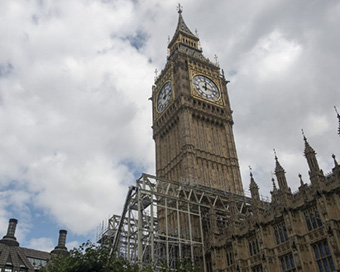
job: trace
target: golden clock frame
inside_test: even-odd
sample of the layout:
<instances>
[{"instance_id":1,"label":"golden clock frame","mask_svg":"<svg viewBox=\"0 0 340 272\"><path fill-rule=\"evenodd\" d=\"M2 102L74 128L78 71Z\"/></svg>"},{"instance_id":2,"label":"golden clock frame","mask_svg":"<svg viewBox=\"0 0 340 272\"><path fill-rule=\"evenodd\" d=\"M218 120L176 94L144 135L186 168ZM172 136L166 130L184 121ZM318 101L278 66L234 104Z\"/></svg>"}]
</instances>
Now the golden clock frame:
<instances>
[{"instance_id":1,"label":"golden clock frame","mask_svg":"<svg viewBox=\"0 0 340 272\"><path fill-rule=\"evenodd\" d=\"M189 72L190 81L191 95L196 99L209 103L223 107L224 105L223 91L220 78L219 77L219 73L217 72L207 72L206 69L195 69L194 67L190 67ZM218 89L220 94L218 99L216 100L210 100L205 98L200 94L197 91L194 86L193 82L193 78L198 75L200 75L209 78L216 85Z\"/></svg>"},{"instance_id":2,"label":"golden clock frame","mask_svg":"<svg viewBox=\"0 0 340 272\"><path fill-rule=\"evenodd\" d=\"M168 70L162 77L161 79L156 80L157 84L156 87L154 99L154 120L157 121L167 110L173 103L176 97L175 98L175 94L174 77L172 72L171 74L172 69L172 65ZM170 82L172 87L172 92L170 100L168 104L164 109L162 112L158 111L157 106L157 102L159 94L162 88L167 82ZM158 80L160 81L158 82L157 82Z\"/></svg>"}]
</instances>

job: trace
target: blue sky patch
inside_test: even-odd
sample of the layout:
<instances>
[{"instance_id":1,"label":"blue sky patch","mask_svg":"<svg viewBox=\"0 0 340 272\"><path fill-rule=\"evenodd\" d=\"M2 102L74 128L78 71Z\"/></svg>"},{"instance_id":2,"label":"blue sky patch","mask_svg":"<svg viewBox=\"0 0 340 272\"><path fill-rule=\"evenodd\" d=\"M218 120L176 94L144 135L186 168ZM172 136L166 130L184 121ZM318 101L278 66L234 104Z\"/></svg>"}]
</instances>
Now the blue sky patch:
<instances>
[{"instance_id":1,"label":"blue sky patch","mask_svg":"<svg viewBox=\"0 0 340 272\"><path fill-rule=\"evenodd\" d=\"M8 75L12 72L14 68L12 64L9 62L5 63L0 63L0 78L2 77L6 77Z\"/></svg>"},{"instance_id":2,"label":"blue sky patch","mask_svg":"<svg viewBox=\"0 0 340 272\"><path fill-rule=\"evenodd\" d=\"M148 39L148 38L147 34L141 31L137 31L136 34L131 36L131 35L124 38L124 40L128 40L132 46L138 50L140 50L145 44Z\"/></svg>"}]
</instances>

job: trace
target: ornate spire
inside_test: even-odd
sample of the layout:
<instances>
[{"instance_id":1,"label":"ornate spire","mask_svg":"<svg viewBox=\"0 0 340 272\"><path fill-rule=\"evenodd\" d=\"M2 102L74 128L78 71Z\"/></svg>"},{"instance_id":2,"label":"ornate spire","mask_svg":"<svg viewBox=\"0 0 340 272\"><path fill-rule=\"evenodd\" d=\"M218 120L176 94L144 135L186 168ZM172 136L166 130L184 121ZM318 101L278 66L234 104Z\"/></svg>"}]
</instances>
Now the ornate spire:
<instances>
[{"instance_id":1,"label":"ornate spire","mask_svg":"<svg viewBox=\"0 0 340 272\"><path fill-rule=\"evenodd\" d=\"M316 153L313 148L312 148L308 142L303 130L302 128L302 133L305 144L304 154L307 160L307 162L309 166L310 172L313 173L317 172L320 170L319 167L318 162L316 158Z\"/></svg>"},{"instance_id":2,"label":"ornate spire","mask_svg":"<svg viewBox=\"0 0 340 272\"><path fill-rule=\"evenodd\" d=\"M335 167L339 166L338 165L338 161L337 163L336 157L333 153L332 156L332 157L334 161Z\"/></svg>"},{"instance_id":3,"label":"ornate spire","mask_svg":"<svg viewBox=\"0 0 340 272\"><path fill-rule=\"evenodd\" d=\"M340 116L337 110L336 106L334 106L337 116L337 117L339 121L338 135L340 136Z\"/></svg>"},{"instance_id":4,"label":"ornate spire","mask_svg":"<svg viewBox=\"0 0 340 272\"><path fill-rule=\"evenodd\" d=\"M197 35L193 34L193 33L188 27L185 23L182 15L183 9L183 7L179 4L178 3L177 10L179 15L178 18L178 22L174 36L168 44L168 48L170 49L170 55L180 47L193 49L201 53L202 51L199 45L199 39Z\"/></svg>"},{"instance_id":5,"label":"ornate spire","mask_svg":"<svg viewBox=\"0 0 340 272\"><path fill-rule=\"evenodd\" d=\"M259 189L259 188L255 181L253 177L252 169L250 165L249 167L250 173L250 185L249 187L251 194L253 200L258 201L260 200Z\"/></svg>"},{"instance_id":6,"label":"ornate spire","mask_svg":"<svg viewBox=\"0 0 340 272\"><path fill-rule=\"evenodd\" d=\"M254 178L253 179L252 169L250 165L249 167L251 180L250 181L250 186L252 186L252 184L256 184Z\"/></svg>"},{"instance_id":7,"label":"ornate spire","mask_svg":"<svg viewBox=\"0 0 340 272\"><path fill-rule=\"evenodd\" d=\"M183 32L185 33L193 36L196 37L190 30L185 23L183 18L182 15L183 7L179 4L178 3L177 10L179 15L178 22L176 30L176 34L178 32Z\"/></svg>"},{"instance_id":8,"label":"ornate spire","mask_svg":"<svg viewBox=\"0 0 340 272\"><path fill-rule=\"evenodd\" d=\"M316 154L316 153L313 148L312 148L308 142L303 130L304 129L301 129L303 137L303 139L305 143L305 148L304 152L305 156L308 154L312 154L310 153Z\"/></svg>"},{"instance_id":9,"label":"ornate spire","mask_svg":"<svg viewBox=\"0 0 340 272\"><path fill-rule=\"evenodd\" d=\"M274 177L272 177L271 181L272 179L273 188L273 192L276 191L277 191L277 189Z\"/></svg>"},{"instance_id":10,"label":"ornate spire","mask_svg":"<svg viewBox=\"0 0 340 272\"><path fill-rule=\"evenodd\" d=\"M250 188L251 192L253 188L254 189L258 191L258 186L253 177L252 169L249 165L250 173Z\"/></svg>"},{"instance_id":11,"label":"ornate spire","mask_svg":"<svg viewBox=\"0 0 340 272\"><path fill-rule=\"evenodd\" d=\"M275 174L282 172L285 173L285 171L279 162L278 159L276 152L276 151L277 150L273 149L275 157L276 165L275 170Z\"/></svg>"},{"instance_id":12,"label":"ornate spire","mask_svg":"<svg viewBox=\"0 0 340 272\"><path fill-rule=\"evenodd\" d=\"M278 158L277 157L275 149L274 150L276 164L275 169L275 174L277 178L278 183L280 190L284 191L285 192L290 192L290 189L289 189L285 174L285 170L284 169L279 162Z\"/></svg>"}]
</instances>

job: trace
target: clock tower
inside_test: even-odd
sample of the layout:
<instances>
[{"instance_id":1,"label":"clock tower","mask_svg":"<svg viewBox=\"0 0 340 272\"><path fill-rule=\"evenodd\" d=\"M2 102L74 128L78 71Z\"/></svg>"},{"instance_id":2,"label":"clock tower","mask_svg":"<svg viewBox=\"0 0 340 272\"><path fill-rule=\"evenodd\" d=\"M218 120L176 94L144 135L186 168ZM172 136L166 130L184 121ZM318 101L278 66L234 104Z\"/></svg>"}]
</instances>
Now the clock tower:
<instances>
[{"instance_id":1,"label":"clock tower","mask_svg":"<svg viewBox=\"0 0 340 272\"><path fill-rule=\"evenodd\" d=\"M153 136L156 147L156 177L182 182L194 183L243 195L242 185L235 143L232 128L233 124L232 113L229 100L226 80L217 63L213 63L203 56L198 36L192 33L183 20L181 5L178 9L179 16L177 28L173 37L168 44L168 52L167 63L156 79L152 91L153 113Z\"/></svg>"}]
</instances>

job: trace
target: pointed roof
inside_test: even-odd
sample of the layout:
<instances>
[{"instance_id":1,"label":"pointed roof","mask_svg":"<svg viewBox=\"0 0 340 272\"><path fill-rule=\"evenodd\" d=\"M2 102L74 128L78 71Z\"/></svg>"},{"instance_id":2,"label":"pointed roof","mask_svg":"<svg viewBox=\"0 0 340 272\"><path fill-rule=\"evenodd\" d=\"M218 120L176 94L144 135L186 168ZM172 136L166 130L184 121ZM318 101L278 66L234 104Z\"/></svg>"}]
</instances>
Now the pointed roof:
<instances>
[{"instance_id":1,"label":"pointed roof","mask_svg":"<svg viewBox=\"0 0 340 272\"><path fill-rule=\"evenodd\" d=\"M316 154L315 150L312 148L308 142L303 130L302 128L301 132L302 130L303 139L305 143L305 147L304 151L305 157L308 154Z\"/></svg>"},{"instance_id":2,"label":"pointed roof","mask_svg":"<svg viewBox=\"0 0 340 272\"><path fill-rule=\"evenodd\" d=\"M184 35L188 36L193 39L197 41L199 40L197 36L192 33L192 32L185 23L183 18L182 13L183 10L181 5L179 3L177 8L179 16L178 19L178 23L176 28L175 33L168 46L170 48L172 44L176 41L180 33Z\"/></svg>"},{"instance_id":3,"label":"pointed roof","mask_svg":"<svg viewBox=\"0 0 340 272\"><path fill-rule=\"evenodd\" d=\"M258 189L258 186L253 177L252 169L249 165L250 171L250 189L254 188Z\"/></svg>"},{"instance_id":4,"label":"pointed roof","mask_svg":"<svg viewBox=\"0 0 340 272\"><path fill-rule=\"evenodd\" d=\"M282 167L278 160L278 157L277 157L275 149L274 150L276 164L275 169L275 173L284 172L285 172L284 168Z\"/></svg>"},{"instance_id":5,"label":"pointed roof","mask_svg":"<svg viewBox=\"0 0 340 272\"><path fill-rule=\"evenodd\" d=\"M182 15L182 8L179 3L178 10L179 15L177 27L176 30L176 32L179 32L180 31L190 35L195 36L190 30L185 23L183 18Z\"/></svg>"}]
</instances>

